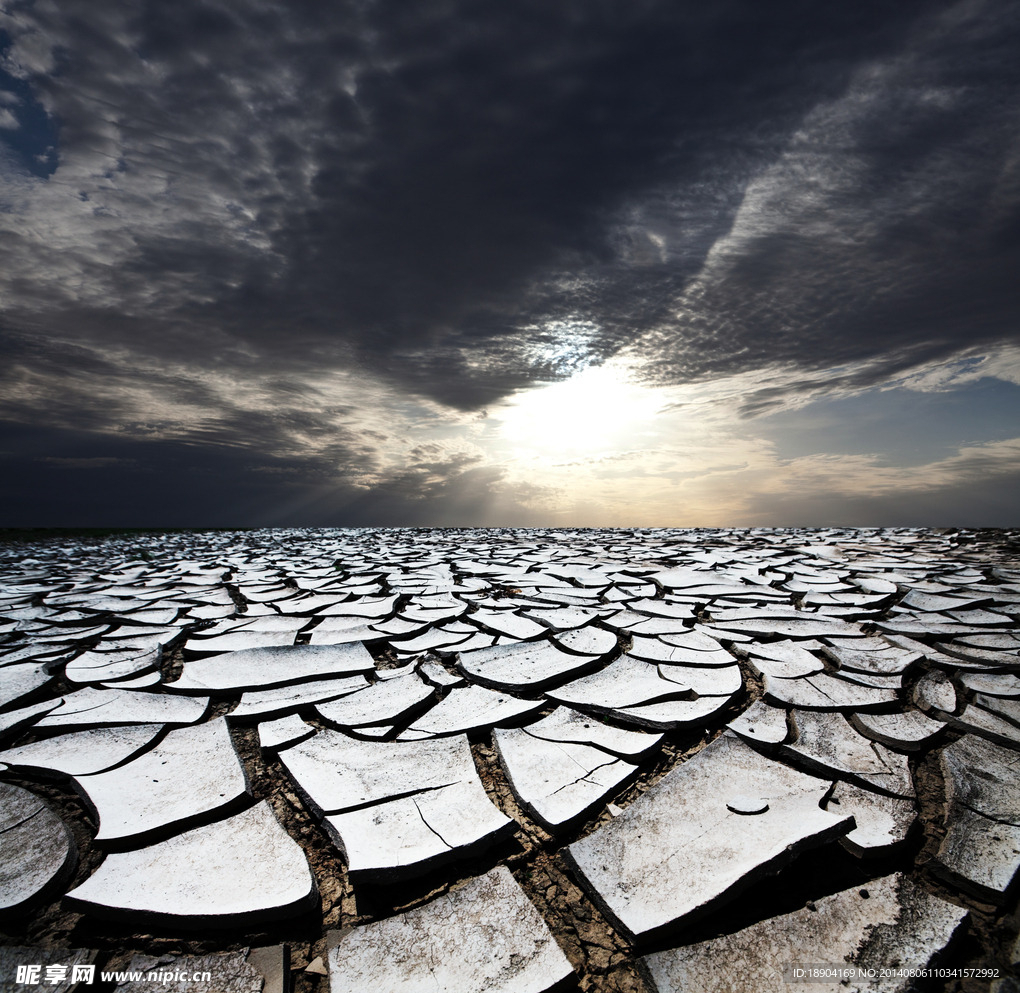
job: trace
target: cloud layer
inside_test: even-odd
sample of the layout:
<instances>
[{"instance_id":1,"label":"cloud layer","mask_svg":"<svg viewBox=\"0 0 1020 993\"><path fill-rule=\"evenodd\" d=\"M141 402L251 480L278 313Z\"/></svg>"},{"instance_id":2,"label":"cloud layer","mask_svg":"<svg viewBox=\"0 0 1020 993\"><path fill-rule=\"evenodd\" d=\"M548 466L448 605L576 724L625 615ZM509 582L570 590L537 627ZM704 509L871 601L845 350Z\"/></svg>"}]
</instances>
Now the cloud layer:
<instances>
[{"instance_id":1,"label":"cloud layer","mask_svg":"<svg viewBox=\"0 0 1020 993\"><path fill-rule=\"evenodd\" d=\"M28 431L45 459L127 459L102 471L194 454L195 467L222 456L234 467L227 490L250 470L294 488L265 499L284 507L343 506L352 519L374 505L395 518L429 507L444 520L500 511L521 517L549 512L548 490L519 490L512 466L479 444L469 425L526 390L618 358L645 384L664 389L742 382L742 394L728 402L745 418L911 378L915 385L965 378L960 361L992 370L1016 335L1020 262L1020 5L968 0L921 5L727 2L713 5L646 0L616 5L356 2L139 2L26 0L0 8L0 407L12 459ZM101 463L40 465L96 475ZM418 450L429 443L446 447L431 461Z\"/></svg>"}]
</instances>

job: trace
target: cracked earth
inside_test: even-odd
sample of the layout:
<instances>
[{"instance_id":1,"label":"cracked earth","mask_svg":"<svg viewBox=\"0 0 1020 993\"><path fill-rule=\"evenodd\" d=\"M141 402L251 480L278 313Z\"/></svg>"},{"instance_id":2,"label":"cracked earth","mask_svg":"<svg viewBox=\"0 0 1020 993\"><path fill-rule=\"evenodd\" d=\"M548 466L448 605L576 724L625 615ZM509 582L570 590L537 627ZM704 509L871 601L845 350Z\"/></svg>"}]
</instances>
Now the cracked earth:
<instances>
[{"instance_id":1,"label":"cracked earth","mask_svg":"<svg viewBox=\"0 0 1020 993\"><path fill-rule=\"evenodd\" d=\"M11 540L0 546L0 990L154 990L146 972L211 971L210 982L160 981L159 989L222 991L629 991L787 990L792 967L853 967L854 972L804 989L1011 991L1020 987L1017 898L1020 832L1020 534L999 530L366 530L303 529ZM74 983L59 970L74 961L97 966L95 981ZM16 980L17 967L57 963L35 983Z\"/></svg>"}]
</instances>

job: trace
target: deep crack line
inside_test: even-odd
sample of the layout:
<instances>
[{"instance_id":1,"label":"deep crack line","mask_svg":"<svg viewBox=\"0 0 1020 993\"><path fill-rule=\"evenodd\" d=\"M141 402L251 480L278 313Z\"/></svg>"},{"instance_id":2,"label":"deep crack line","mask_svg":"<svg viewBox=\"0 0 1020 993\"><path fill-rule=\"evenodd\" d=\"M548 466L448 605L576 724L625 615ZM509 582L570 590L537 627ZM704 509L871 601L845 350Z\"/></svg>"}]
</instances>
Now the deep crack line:
<instances>
[{"instance_id":1,"label":"deep crack line","mask_svg":"<svg viewBox=\"0 0 1020 993\"><path fill-rule=\"evenodd\" d=\"M427 820L421 810L416 799L412 796L411 798L422 822L426 827L431 832L442 841L449 851L453 851L455 846L449 843Z\"/></svg>"},{"instance_id":2,"label":"deep crack line","mask_svg":"<svg viewBox=\"0 0 1020 993\"><path fill-rule=\"evenodd\" d=\"M602 763L592 769L588 770L585 774L570 782L558 788L548 795L553 796L565 789L567 789L580 782L586 782L594 786L600 786L600 784L587 778L604 767L616 764L617 759L609 762Z\"/></svg>"}]
</instances>

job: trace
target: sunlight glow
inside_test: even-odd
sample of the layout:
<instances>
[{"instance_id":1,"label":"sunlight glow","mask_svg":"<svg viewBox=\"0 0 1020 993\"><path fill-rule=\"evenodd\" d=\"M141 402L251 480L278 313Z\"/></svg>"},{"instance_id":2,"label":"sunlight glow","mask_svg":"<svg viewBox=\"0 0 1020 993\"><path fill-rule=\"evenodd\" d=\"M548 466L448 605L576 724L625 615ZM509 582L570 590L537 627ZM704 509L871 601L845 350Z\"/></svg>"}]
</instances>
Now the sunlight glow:
<instances>
[{"instance_id":1,"label":"sunlight glow","mask_svg":"<svg viewBox=\"0 0 1020 993\"><path fill-rule=\"evenodd\" d=\"M658 392L633 382L623 369L608 363L587 368L565 381L519 392L498 409L492 411L492 419L497 422L500 439L517 459L586 456L643 447L655 432L654 421L663 401Z\"/></svg>"}]
</instances>

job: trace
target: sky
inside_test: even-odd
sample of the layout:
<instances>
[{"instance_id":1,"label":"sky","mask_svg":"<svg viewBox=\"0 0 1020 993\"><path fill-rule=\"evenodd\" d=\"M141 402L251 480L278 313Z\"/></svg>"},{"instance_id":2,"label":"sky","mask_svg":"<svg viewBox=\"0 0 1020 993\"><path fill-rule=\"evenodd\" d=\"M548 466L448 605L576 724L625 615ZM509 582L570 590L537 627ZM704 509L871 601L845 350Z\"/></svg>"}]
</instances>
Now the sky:
<instances>
[{"instance_id":1,"label":"sky","mask_svg":"<svg viewBox=\"0 0 1020 993\"><path fill-rule=\"evenodd\" d=\"M1020 526L1020 1L819 3L815 0L506 0L336 0L0 0L0 526Z\"/></svg>"}]
</instances>

